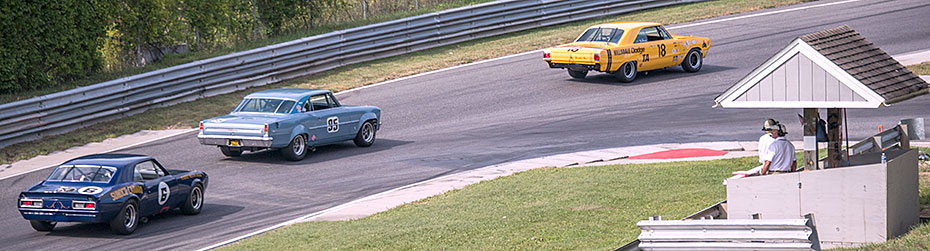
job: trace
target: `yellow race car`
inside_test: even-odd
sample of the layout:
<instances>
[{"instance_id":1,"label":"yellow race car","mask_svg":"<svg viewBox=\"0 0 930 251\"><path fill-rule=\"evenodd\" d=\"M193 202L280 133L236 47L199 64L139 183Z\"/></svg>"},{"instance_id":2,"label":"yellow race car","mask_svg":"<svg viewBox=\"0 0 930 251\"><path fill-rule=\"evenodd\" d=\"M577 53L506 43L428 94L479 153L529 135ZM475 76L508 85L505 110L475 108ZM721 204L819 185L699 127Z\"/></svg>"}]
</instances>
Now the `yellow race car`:
<instances>
[{"instance_id":1,"label":"yellow race car","mask_svg":"<svg viewBox=\"0 0 930 251\"><path fill-rule=\"evenodd\" d=\"M710 38L675 35L670 35L661 24L648 22L616 22L596 25L589 27L572 43L549 48L544 50L544 59L548 64L550 68L566 68L570 76L574 78L584 78L588 72L593 70L615 75L622 82L632 82L636 77L638 72L660 69L680 65L687 72L695 72L701 69L711 43Z\"/></svg>"}]
</instances>

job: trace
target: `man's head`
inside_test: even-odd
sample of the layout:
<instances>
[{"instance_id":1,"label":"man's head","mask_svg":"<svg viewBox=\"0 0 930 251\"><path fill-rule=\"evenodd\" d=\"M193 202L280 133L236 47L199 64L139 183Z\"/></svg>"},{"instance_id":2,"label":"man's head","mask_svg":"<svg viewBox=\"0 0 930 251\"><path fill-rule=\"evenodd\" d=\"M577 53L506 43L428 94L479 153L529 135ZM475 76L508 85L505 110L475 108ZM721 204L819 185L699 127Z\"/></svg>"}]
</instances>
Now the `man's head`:
<instances>
[{"instance_id":1,"label":"man's head","mask_svg":"<svg viewBox=\"0 0 930 251\"><path fill-rule=\"evenodd\" d=\"M779 124L776 120L772 119L766 119L763 124L762 131L764 131L771 135L772 135L772 130L778 130L778 126L777 125Z\"/></svg>"},{"instance_id":2,"label":"man's head","mask_svg":"<svg viewBox=\"0 0 930 251\"><path fill-rule=\"evenodd\" d=\"M782 124L778 124L778 136L782 136L782 137L788 134L786 126Z\"/></svg>"}]
</instances>

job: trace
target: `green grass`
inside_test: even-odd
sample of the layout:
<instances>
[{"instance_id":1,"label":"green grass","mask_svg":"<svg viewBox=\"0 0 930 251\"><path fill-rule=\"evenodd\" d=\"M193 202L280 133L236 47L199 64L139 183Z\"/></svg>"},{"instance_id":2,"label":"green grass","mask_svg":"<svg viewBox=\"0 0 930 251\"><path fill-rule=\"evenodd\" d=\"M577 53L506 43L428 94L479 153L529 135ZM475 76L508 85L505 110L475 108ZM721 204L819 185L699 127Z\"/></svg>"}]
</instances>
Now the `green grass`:
<instances>
[{"instance_id":1,"label":"green grass","mask_svg":"<svg viewBox=\"0 0 930 251\"><path fill-rule=\"evenodd\" d=\"M803 2L806 0L719 0L661 8L605 18L536 29L467 42L335 69L324 73L266 86L253 88L229 94L211 97L163 108L154 109L129 117L101 123L65 134L44 138L40 140L18 144L0 149L0 164L8 163L103 140L108 138L144 130L179 128L191 128L197 126L200 120L228 113L246 94L264 89L297 87L326 89L338 91L452 66L533 50L568 42L584 28L597 23L626 20L650 21L671 24Z\"/></svg>"},{"instance_id":2,"label":"green grass","mask_svg":"<svg viewBox=\"0 0 930 251\"><path fill-rule=\"evenodd\" d=\"M385 248L403 250L610 250L636 239L640 231L635 222L657 215L667 219L679 219L726 198L725 187L720 185L720 181L730 176L731 171L743 170L756 165L754 157L706 161L567 168L540 168L472 185L402 206L358 220L334 222L310 222L293 225L250 238L223 248L227 250L335 250L380 250ZM874 244L855 250L926 250L930 245L930 224L921 224L906 235L881 244ZM930 215L930 162L921 162L920 197L924 215Z\"/></svg>"},{"instance_id":3,"label":"green grass","mask_svg":"<svg viewBox=\"0 0 930 251\"><path fill-rule=\"evenodd\" d=\"M910 65L906 67L914 73L918 75L930 75L930 62L922 62L924 63L914 65Z\"/></svg>"},{"instance_id":4,"label":"green grass","mask_svg":"<svg viewBox=\"0 0 930 251\"><path fill-rule=\"evenodd\" d=\"M355 250L611 250L637 238L640 232L636 222L658 215L666 219L680 219L726 198L726 192L720 181L730 176L733 171L747 169L756 165L756 158L748 158L709 161L568 168L541 168L474 184L460 190L452 191L357 220L337 222L311 222L294 225L251 238L225 248L229 250L332 250L336 249Z\"/></svg>"}]
</instances>

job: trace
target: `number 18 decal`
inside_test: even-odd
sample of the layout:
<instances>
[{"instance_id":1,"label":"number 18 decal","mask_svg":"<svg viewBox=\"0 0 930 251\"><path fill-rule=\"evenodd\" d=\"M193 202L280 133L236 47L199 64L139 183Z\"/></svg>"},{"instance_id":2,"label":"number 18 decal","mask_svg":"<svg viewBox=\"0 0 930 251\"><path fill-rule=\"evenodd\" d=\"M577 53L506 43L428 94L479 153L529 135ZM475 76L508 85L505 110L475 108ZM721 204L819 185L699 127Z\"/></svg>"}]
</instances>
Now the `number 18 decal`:
<instances>
[{"instance_id":1,"label":"number 18 decal","mask_svg":"<svg viewBox=\"0 0 930 251\"><path fill-rule=\"evenodd\" d=\"M337 117L330 117L328 118L327 119L327 130L329 133L333 133L338 132L339 128L339 118Z\"/></svg>"}]
</instances>

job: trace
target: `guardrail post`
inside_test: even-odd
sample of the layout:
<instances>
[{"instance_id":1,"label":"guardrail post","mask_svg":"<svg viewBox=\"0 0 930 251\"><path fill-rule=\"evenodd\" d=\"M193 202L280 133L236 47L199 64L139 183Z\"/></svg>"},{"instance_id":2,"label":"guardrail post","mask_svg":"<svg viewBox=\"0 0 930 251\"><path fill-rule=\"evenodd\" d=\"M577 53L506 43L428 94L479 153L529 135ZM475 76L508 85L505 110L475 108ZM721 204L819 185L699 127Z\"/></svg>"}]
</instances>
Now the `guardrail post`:
<instances>
[{"instance_id":1,"label":"guardrail post","mask_svg":"<svg viewBox=\"0 0 930 251\"><path fill-rule=\"evenodd\" d=\"M820 251L821 249L820 245L819 236L816 229L816 225L814 219L814 215L811 213L804 215L804 218L807 219L806 225L810 228L811 232L809 239L811 243L811 247L813 250Z\"/></svg>"},{"instance_id":2,"label":"guardrail post","mask_svg":"<svg viewBox=\"0 0 930 251\"><path fill-rule=\"evenodd\" d=\"M909 139L910 135L908 135L908 125L904 124L899 124L896 129L899 131L900 148L904 150L909 150L910 148L909 143Z\"/></svg>"}]
</instances>

